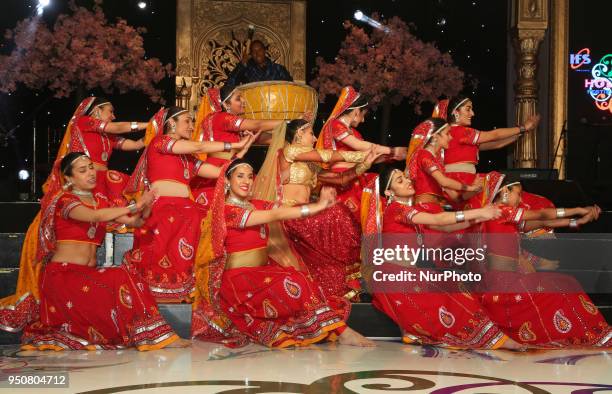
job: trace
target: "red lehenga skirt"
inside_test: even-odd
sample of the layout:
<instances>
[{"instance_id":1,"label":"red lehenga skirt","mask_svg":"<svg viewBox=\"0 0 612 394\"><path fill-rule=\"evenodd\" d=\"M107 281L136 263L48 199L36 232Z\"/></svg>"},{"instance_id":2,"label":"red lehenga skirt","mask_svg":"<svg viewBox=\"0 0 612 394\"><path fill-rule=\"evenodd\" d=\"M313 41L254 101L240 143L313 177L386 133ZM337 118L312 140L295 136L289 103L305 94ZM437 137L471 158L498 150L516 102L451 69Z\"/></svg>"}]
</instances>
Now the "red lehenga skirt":
<instances>
[{"instance_id":1,"label":"red lehenga skirt","mask_svg":"<svg viewBox=\"0 0 612 394\"><path fill-rule=\"evenodd\" d=\"M316 215L300 219L284 221L283 225L287 233L287 237L293 248L304 262L315 282L321 286L325 295L329 299L336 297L342 297L349 300L356 299L361 290L359 281L361 257L360 258L361 236L360 228L354 220L348 208L342 204L337 204Z\"/></svg>"},{"instance_id":2,"label":"red lehenga skirt","mask_svg":"<svg viewBox=\"0 0 612 394\"><path fill-rule=\"evenodd\" d=\"M273 263L265 266L228 269L224 272L220 292L221 306L236 328L255 342L271 347L303 346L324 340L335 340L342 332L346 326L345 321L348 317L347 310L343 304L332 305L328 303L318 287L307 275L292 268L285 268Z\"/></svg>"},{"instance_id":3,"label":"red lehenga skirt","mask_svg":"<svg viewBox=\"0 0 612 394\"><path fill-rule=\"evenodd\" d=\"M567 275L548 272L523 273L503 271L490 271L483 276L486 289L480 295L483 308L495 323L510 337L517 342L538 347L556 348L577 347L612 347L612 329L575 279Z\"/></svg>"},{"instance_id":4,"label":"red lehenga skirt","mask_svg":"<svg viewBox=\"0 0 612 394\"><path fill-rule=\"evenodd\" d=\"M100 193L107 197L113 206L127 206L127 201L123 194L125 188L129 179L129 176L118 171L112 170L106 170L102 171L96 171L96 186L94 190L95 193Z\"/></svg>"},{"instance_id":5,"label":"red lehenga skirt","mask_svg":"<svg viewBox=\"0 0 612 394\"><path fill-rule=\"evenodd\" d=\"M212 198L214 194L216 179L210 179L198 177L192 181L190 185L194 201L196 201L204 210L204 212L207 212L212 202Z\"/></svg>"},{"instance_id":6,"label":"red lehenga skirt","mask_svg":"<svg viewBox=\"0 0 612 394\"><path fill-rule=\"evenodd\" d=\"M50 262L44 269L40 282L40 315L39 320L27 326L23 331L22 340L24 350L83 350L116 349L134 346L139 350L151 350L163 348L179 338L160 314L153 298L145 287L137 273L124 266L113 268L98 268L66 263Z\"/></svg>"},{"instance_id":7,"label":"red lehenga skirt","mask_svg":"<svg viewBox=\"0 0 612 394\"><path fill-rule=\"evenodd\" d=\"M343 187L339 186L334 186L337 192L337 201L347 206L357 223L360 224L361 220L361 200L364 188L369 188L378 175L374 173L364 173L348 185ZM332 172L342 172L348 170L344 168L333 168Z\"/></svg>"},{"instance_id":8,"label":"red lehenga skirt","mask_svg":"<svg viewBox=\"0 0 612 394\"><path fill-rule=\"evenodd\" d=\"M151 215L142 227L134 230L134 240L133 249L125 254L124 263L133 265L141 275L143 279L158 302L177 302L190 301L190 294L194 291L195 280L193 270L193 266L200 235L200 225L203 213L198 204L188 198L176 197L160 197L153 205Z\"/></svg>"},{"instance_id":9,"label":"red lehenga skirt","mask_svg":"<svg viewBox=\"0 0 612 394\"><path fill-rule=\"evenodd\" d=\"M403 271L414 273L416 280L406 283L399 282L394 285L382 284L375 285L372 289L373 305L394 320L401 329L404 342L456 348L495 349L503 345L507 337L492 321L482 308L476 296L450 282L446 283L438 283L419 277L421 272L435 273L436 271L402 267L389 263L381 265L381 271L387 274L399 274Z\"/></svg>"}]
</instances>

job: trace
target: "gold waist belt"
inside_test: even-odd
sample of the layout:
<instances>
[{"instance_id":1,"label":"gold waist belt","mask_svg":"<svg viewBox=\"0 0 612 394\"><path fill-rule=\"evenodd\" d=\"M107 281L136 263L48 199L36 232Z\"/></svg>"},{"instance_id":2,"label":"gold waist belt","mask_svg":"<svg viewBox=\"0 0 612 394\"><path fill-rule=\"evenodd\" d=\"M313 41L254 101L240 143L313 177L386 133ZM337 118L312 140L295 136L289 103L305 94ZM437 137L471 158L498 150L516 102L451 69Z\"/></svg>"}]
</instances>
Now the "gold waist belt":
<instances>
[{"instance_id":1,"label":"gold waist belt","mask_svg":"<svg viewBox=\"0 0 612 394\"><path fill-rule=\"evenodd\" d=\"M227 269L231 269L247 267L256 267L266 265L268 261L267 247L262 248L254 249L232 253L228 255L225 267Z\"/></svg>"},{"instance_id":2,"label":"gold waist belt","mask_svg":"<svg viewBox=\"0 0 612 394\"><path fill-rule=\"evenodd\" d=\"M208 156L227 160L231 160L234 155L234 150L230 151L232 152L219 152L209 153Z\"/></svg>"}]
</instances>

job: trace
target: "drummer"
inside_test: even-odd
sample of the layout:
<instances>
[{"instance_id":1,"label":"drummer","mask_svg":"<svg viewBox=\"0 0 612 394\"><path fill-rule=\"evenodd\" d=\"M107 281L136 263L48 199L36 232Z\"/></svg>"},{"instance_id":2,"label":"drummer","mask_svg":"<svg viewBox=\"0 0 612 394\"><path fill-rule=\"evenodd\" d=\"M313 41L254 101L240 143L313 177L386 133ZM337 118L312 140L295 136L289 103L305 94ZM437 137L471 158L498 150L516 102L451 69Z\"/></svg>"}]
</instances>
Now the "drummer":
<instances>
[{"instance_id":1,"label":"drummer","mask_svg":"<svg viewBox=\"0 0 612 394\"><path fill-rule=\"evenodd\" d=\"M227 149L223 152L209 154L206 158L206 162L219 167L230 161L236 152L231 149L231 143L240 141L240 133L247 130L256 134L260 134L256 142L262 144L269 144L271 137L270 133L261 133L272 130L281 124L284 120L257 120L243 118L244 110L244 103L239 90L235 90L226 84L221 90L214 88L208 89L207 96L202 102L202 106L209 105L212 112L206 116L200 124L196 124L196 131L200 132L202 141L218 141L225 142ZM215 180L202 178L193 181L191 185L192 193L195 200L207 208L215 185Z\"/></svg>"},{"instance_id":2,"label":"drummer","mask_svg":"<svg viewBox=\"0 0 612 394\"><path fill-rule=\"evenodd\" d=\"M268 57L266 47L262 41L258 40L251 41L249 51L244 52L241 60L230 74L224 85L233 88L239 85L253 82L270 81L293 81L292 77L286 68L282 65L275 62Z\"/></svg>"}]
</instances>

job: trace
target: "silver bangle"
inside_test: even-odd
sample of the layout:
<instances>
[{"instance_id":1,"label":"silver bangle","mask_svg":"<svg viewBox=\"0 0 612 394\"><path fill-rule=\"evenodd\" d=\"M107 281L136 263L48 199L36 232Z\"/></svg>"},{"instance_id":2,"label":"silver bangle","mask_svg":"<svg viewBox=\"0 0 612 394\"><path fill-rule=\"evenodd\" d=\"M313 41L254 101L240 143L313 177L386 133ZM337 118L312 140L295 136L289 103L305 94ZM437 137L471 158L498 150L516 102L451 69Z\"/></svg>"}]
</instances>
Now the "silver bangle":
<instances>
[{"instance_id":1,"label":"silver bangle","mask_svg":"<svg viewBox=\"0 0 612 394\"><path fill-rule=\"evenodd\" d=\"M456 223L460 223L465 221L465 215L463 211L456 211L455 214Z\"/></svg>"},{"instance_id":2,"label":"silver bangle","mask_svg":"<svg viewBox=\"0 0 612 394\"><path fill-rule=\"evenodd\" d=\"M131 122L131 127L130 127L132 131L136 131L138 128L138 123L136 122Z\"/></svg>"},{"instance_id":3,"label":"silver bangle","mask_svg":"<svg viewBox=\"0 0 612 394\"><path fill-rule=\"evenodd\" d=\"M568 227L573 229L577 229L579 226L577 220L578 219L572 218L569 221L569 225Z\"/></svg>"},{"instance_id":4,"label":"silver bangle","mask_svg":"<svg viewBox=\"0 0 612 394\"><path fill-rule=\"evenodd\" d=\"M302 217L306 217L310 215L310 209L308 205L302 205L300 210L301 216Z\"/></svg>"},{"instance_id":5,"label":"silver bangle","mask_svg":"<svg viewBox=\"0 0 612 394\"><path fill-rule=\"evenodd\" d=\"M224 152L231 152L232 148L232 147L231 143L227 142L224 142Z\"/></svg>"},{"instance_id":6,"label":"silver bangle","mask_svg":"<svg viewBox=\"0 0 612 394\"><path fill-rule=\"evenodd\" d=\"M138 212L139 211L136 203L134 202L130 204L127 207L130 213L130 214L134 214Z\"/></svg>"},{"instance_id":7,"label":"silver bangle","mask_svg":"<svg viewBox=\"0 0 612 394\"><path fill-rule=\"evenodd\" d=\"M566 216L566 212L564 208L557 208L556 211L556 218L564 218Z\"/></svg>"}]
</instances>

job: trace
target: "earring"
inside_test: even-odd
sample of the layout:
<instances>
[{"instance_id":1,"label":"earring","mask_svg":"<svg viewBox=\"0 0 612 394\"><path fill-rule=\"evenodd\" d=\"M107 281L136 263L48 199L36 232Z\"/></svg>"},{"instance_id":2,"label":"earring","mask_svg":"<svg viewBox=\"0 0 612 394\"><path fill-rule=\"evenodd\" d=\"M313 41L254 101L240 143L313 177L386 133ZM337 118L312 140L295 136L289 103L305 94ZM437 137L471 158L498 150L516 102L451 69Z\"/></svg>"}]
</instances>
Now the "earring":
<instances>
[{"instance_id":1,"label":"earring","mask_svg":"<svg viewBox=\"0 0 612 394\"><path fill-rule=\"evenodd\" d=\"M387 203L389 204L393 201L394 197L394 193L395 192L391 191L388 196L387 199Z\"/></svg>"},{"instance_id":2,"label":"earring","mask_svg":"<svg viewBox=\"0 0 612 394\"><path fill-rule=\"evenodd\" d=\"M176 124L171 124L171 130L173 133L176 132Z\"/></svg>"},{"instance_id":3,"label":"earring","mask_svg":"<svg viewBox=\"0 0 612 394\"><path fill-rule=\"evenodd\" d=\"M230 185L227 183L224 184L224 189L226 195L228 193L230 189Z\"/></svg>"},{"instance_id":4,"label":"earring","mask_svg":"<svg viewBox=\"0 0 612 394\"><path fill-rule=\"evenodd\" d=\"M294 139L294 143L297 144L301 144L302 140L301 136L300 135L296 135Z\"/></svg>"},{"instance_id":5,"label":"earring","mask_svg":"<svg viewBox=\"0 0 612 394\"><path fill-rule=\"evenodd\" d=\"M436 147L437 144L435 140L432 140L430 143L430 144L432 147Z\"/></svg>"},{"instance_id":6,"label":"earring","mask_svg":"<svg viewBox=\"0 0 612 394\"><path fill-rule=\"evenodd\" d=\"M459 118L459 114L455 113L452 114L455 122L457 122Z\"/></svg>"},{"instance_id":7,"label":"earring","mask_svg":"<svg viewBox=\"0 0 612 394\"><path fill-rule=\"evenodd\" d=\"M72 182L69 181L65 183L62 188L65 190L67 190L72 186Z\"/></svg>"},{"instance_id":8,"label":"earring","mask_svg":"<svg viewBox=\"0 0 612 394\"><path fill-rule=\"evenodd\" d=\"M504 193L503 191L502 198L502 203L507 204L509 201L509 195L507 191L505 191Z\"/></svg>"}]
</instances>

